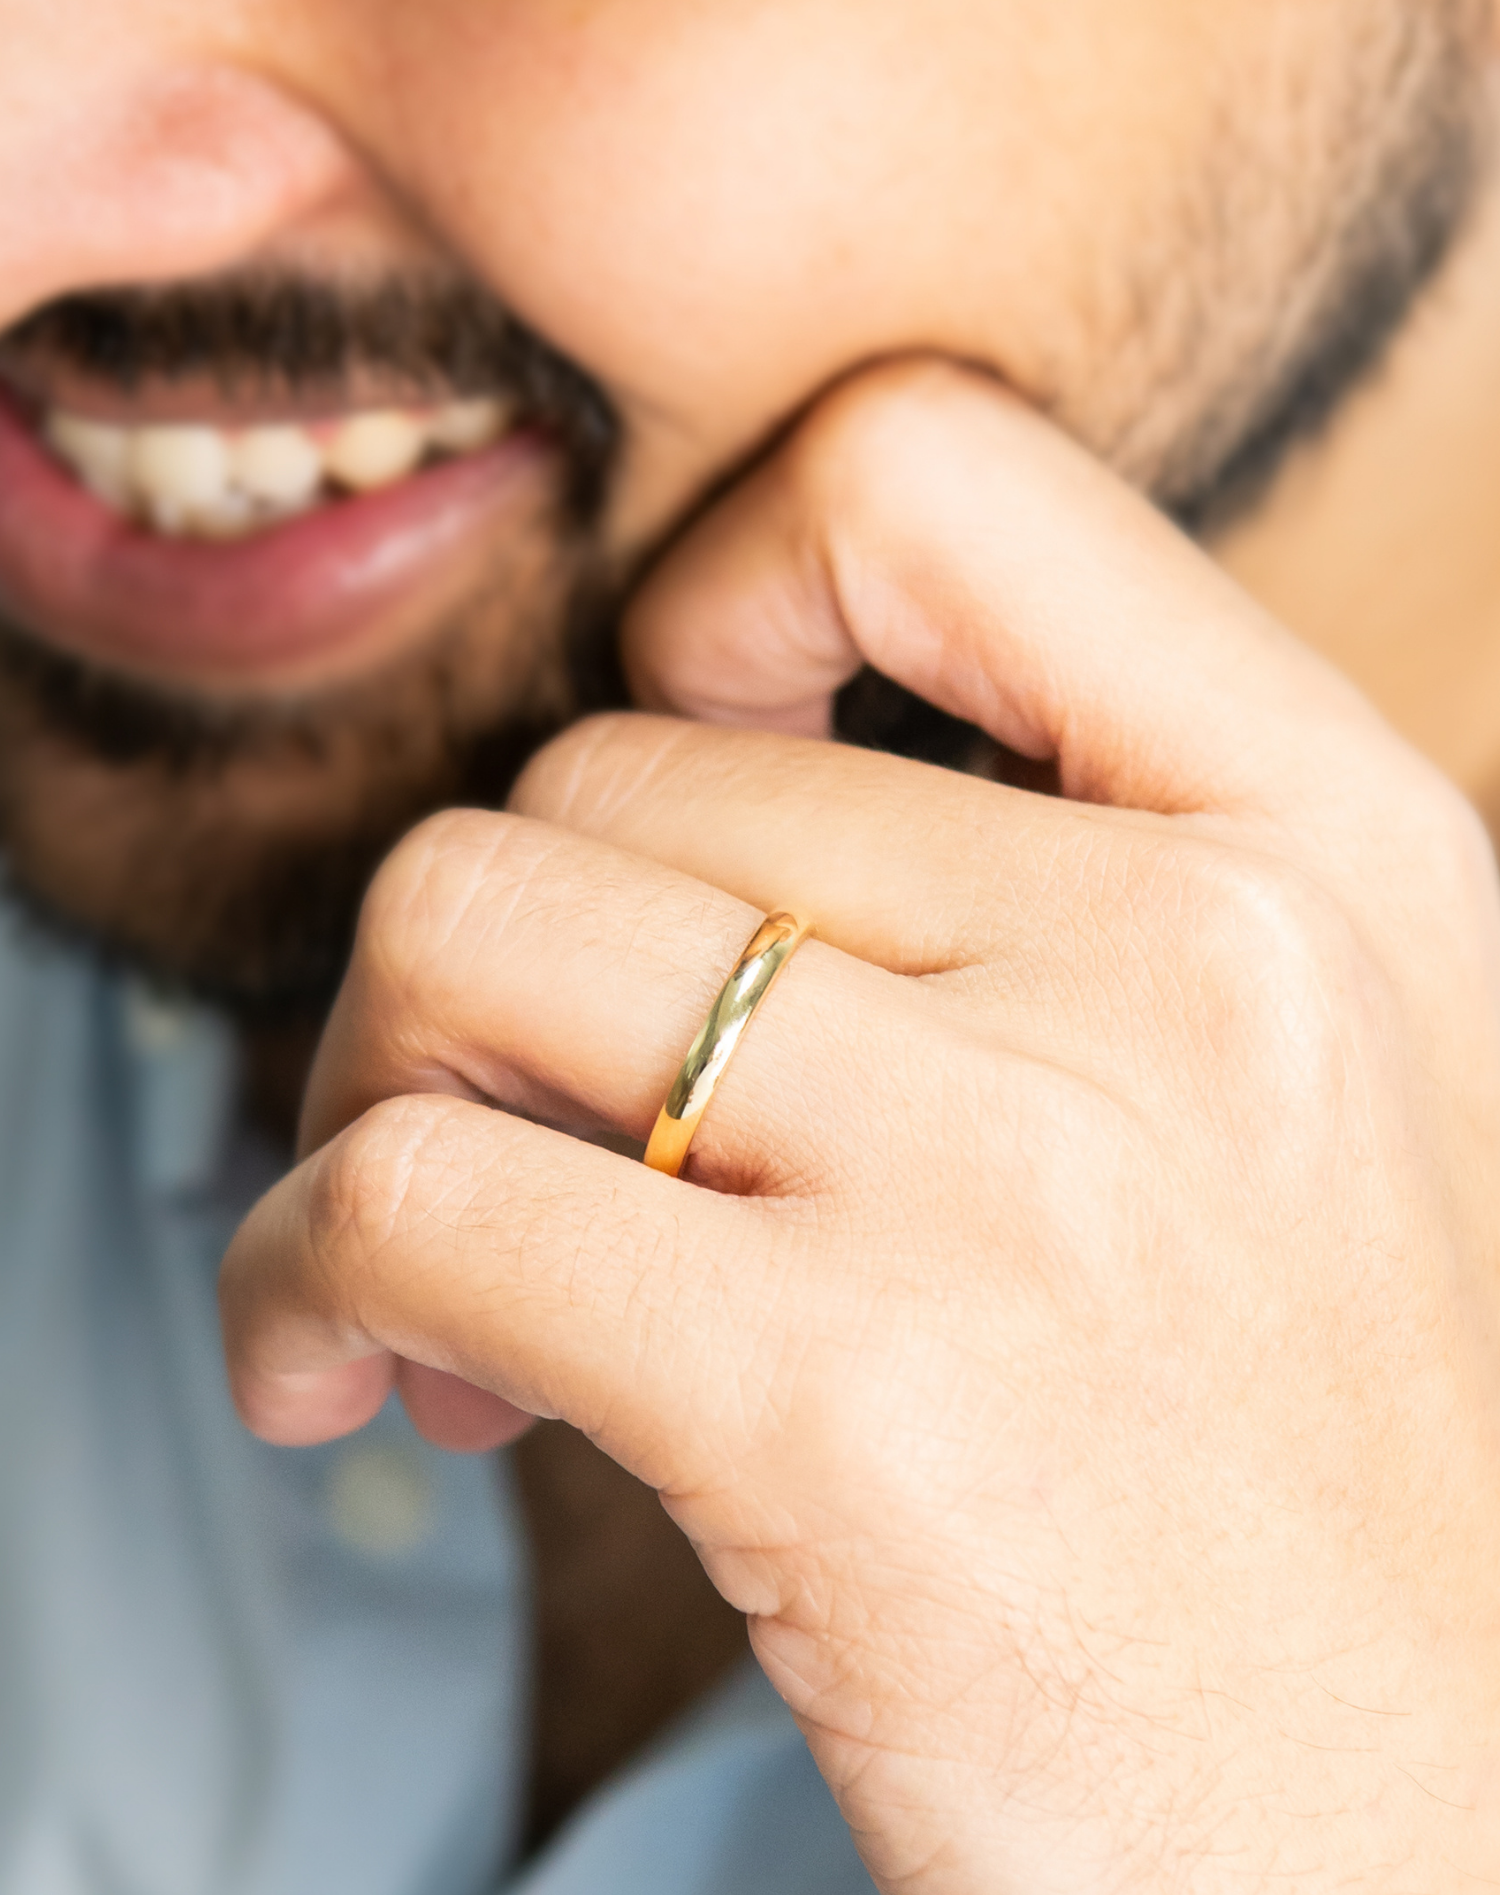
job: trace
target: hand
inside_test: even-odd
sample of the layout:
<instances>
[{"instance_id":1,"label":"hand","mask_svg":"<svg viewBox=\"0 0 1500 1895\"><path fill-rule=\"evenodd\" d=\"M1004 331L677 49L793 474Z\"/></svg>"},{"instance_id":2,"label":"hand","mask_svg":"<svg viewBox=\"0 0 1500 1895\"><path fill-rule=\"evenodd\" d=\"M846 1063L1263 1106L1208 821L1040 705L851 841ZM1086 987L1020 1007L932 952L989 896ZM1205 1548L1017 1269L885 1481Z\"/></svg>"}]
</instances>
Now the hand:
<instances>
[{"instance_id":1,"label":"hand","mask_svg":"<svg viewBox=\"0 0 1500 1895\"><path fill-rule=\"evenodd\" d=\"M418 1422L453 1443L498 1437L518 1412L564 1416L661 1492L801 1722L881 1887L908 1895L1136 1889L1463 1890L1500 1881L1500 1390L1494 1236L1500 1193L1500 904L1490 849L1469 809L1357 697L1109 475L981 379L921 364L878 372L840 392L680 550L639 604L630 649L647 701L796 732L825 730L829 693L864 659L1025 754L1058 758L1063 801L795 736L622 716L574 729L533 763L508 815L445 815L402 846L378 878L310 1090L303 1165L252 1214L227 1260L222 1295L234 1388L246 1421L273 1441L315 1441L362 1423L398 1376ZM645 1137L684 1051L761 910L800 907L819 925L757 1017L701 1128L687 1180L671 1181L553 1126Z\"/></svg>"}]
</instances>

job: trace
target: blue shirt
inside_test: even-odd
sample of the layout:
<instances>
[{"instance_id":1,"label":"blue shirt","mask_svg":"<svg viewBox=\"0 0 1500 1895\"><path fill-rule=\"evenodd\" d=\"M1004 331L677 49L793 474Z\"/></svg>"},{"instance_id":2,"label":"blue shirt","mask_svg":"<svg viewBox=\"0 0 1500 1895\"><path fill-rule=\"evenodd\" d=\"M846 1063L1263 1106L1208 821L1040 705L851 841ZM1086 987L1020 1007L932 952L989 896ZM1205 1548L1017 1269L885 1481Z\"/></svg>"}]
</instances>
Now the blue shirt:
<instances>
[{"instance_id":1,"label":"blue shirt","mask_svg":"<svg viewBox=\"0 0 1500 1895\"><path fill-rule=\"evenodd\" d=\"M508 1871L523 1794L528 1726L529 1571L504 1464L445 1455L423 1444L394 1407L354 1439L311 1451L272 1450L244 1433L227 1402L213 1287L227 1237L274 1170L231 1123L235 1049L226 1025L210 1013L166 1006L81 954L44 942L0 906L0 1895L569 1895L869 1895L871 1885L789 1715L755 1670L748 1668L596 1797L519 1877Z\"/></svg>"}]
</instances>

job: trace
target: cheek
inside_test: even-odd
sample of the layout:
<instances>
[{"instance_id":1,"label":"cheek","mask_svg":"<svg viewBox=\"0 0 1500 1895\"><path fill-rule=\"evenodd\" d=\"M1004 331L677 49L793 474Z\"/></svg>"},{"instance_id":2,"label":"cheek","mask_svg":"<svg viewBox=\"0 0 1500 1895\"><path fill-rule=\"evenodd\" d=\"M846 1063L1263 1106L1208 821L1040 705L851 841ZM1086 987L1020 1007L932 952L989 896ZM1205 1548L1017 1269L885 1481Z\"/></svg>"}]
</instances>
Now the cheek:
<instances>
[{"instance_id":1,"label":"cheek","mask_svg":"<svg viewBox=\"0 0 1500 1895\"><path fill-rule=\"evenodd\" d=\"M783 11L702 8L678 21L667 6L617 6L570 30L524 14L511 27L491 85L435 73L447 96L445 119L463 125L464 176L455 175L448 145L432 151L428 201L441 204L453 235L540 324L627 397L691 412L709 390L720 399L727 379L758 381L758 362L824 330L868 288L869 254L892 249L901 206L871 190L858 125L890 115L881 73L851 57L835 63L819 45L817 0L801 0L808 11L797 57L783 42ZM636 14L650 30L633 37L624 30Z\"/></svg>"},{"instance_id":2,"label":"cheek","mask_svg":"<svg viewBox=\"0 0 1500 1895\"><path fill-rule=\"evenodd\" d=\"M400 120L370 129L441 231L528 320L605 382L644 436L704 467L723 461L836 373L871 354L950 340L932 329L931 284L958 285L976 222L996 233L992 204L981 214L968 200L1006 169L991 146L1010 116L991 90L985 112L953 111L954 66L971 31L972 0L937 0L924 12L868 0L766 0L710 6L651 0L562 8L547 0L481 9L470 0L440 0L441 9L393 9L387 41L402 82L379 92L399 101Z\"/></svg>"},{"instance_id":3,"label":"cheek","mask_svg":"<svg viewBox=\"0 0 1500 1895\"><path fill-rule=\"evenodd\" d=\"M1182 216L1171 210L1214 142L1209 77L1263 41L1265 0L1227 0L1208 22L1192 0L810 0L423 0L343 0L344 44L322 70L339 74L338 114L441 236L541 332L605 383L627 420L632 457L613 531L625 541L669 518L696 489L839 374L881 355L922 348L986 362L1034 400L1055 407L1119 353L1120 307L1130 316L1131 258L1170 243Z\"/></svg>"}]
</instances>

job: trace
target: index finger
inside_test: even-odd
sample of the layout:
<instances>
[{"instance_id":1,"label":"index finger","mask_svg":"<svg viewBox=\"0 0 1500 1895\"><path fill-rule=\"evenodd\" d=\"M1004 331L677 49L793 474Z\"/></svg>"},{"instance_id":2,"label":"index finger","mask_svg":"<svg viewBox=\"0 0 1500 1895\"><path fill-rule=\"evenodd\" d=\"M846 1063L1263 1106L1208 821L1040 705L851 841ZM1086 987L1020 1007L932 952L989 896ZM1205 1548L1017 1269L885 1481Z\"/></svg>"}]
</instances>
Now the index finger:
<instances>
[{"instance_id":1,"label":"index finger","mask_svg":"<svg viewBox=\"0 0 1500 1895\"><path fill-rule=\"evenodd\" d=\"M626 627L626 662L641 702L703 719L809 735L827 734L832 693L866 663L1027 756L1058 759L1067 797L1157 811L1306 809L1307 798L1401 753L1394 737L1349 683L1275 623L1149 504L1047 423L979 374L929 362L892 366L849 383L672 554L639 596Z\"/></svg>"}]
</instances>

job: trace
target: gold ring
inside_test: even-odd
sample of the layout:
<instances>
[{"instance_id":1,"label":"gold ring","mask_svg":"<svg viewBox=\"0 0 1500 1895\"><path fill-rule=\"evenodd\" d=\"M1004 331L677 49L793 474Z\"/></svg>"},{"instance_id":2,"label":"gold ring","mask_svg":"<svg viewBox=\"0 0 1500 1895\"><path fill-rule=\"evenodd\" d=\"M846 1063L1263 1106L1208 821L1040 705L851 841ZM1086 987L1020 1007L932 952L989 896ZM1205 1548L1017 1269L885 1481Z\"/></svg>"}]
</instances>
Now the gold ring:
<instances>
[{"instance_id":1,"label":"gold ring","mask_svg":"<svg viewBox=\"0 0 1500 1895\"><path fill-rule=\"evenodd\" d=\"M646 1165L673 1178L681 1173L703 1114L753 1015L794 953L812 931L810 924L789 913L776 913L767 918L745 949L711 1009L707 1021L689 1051L657 1119L643 1158Z\"/></svg>"}]
</instances>

